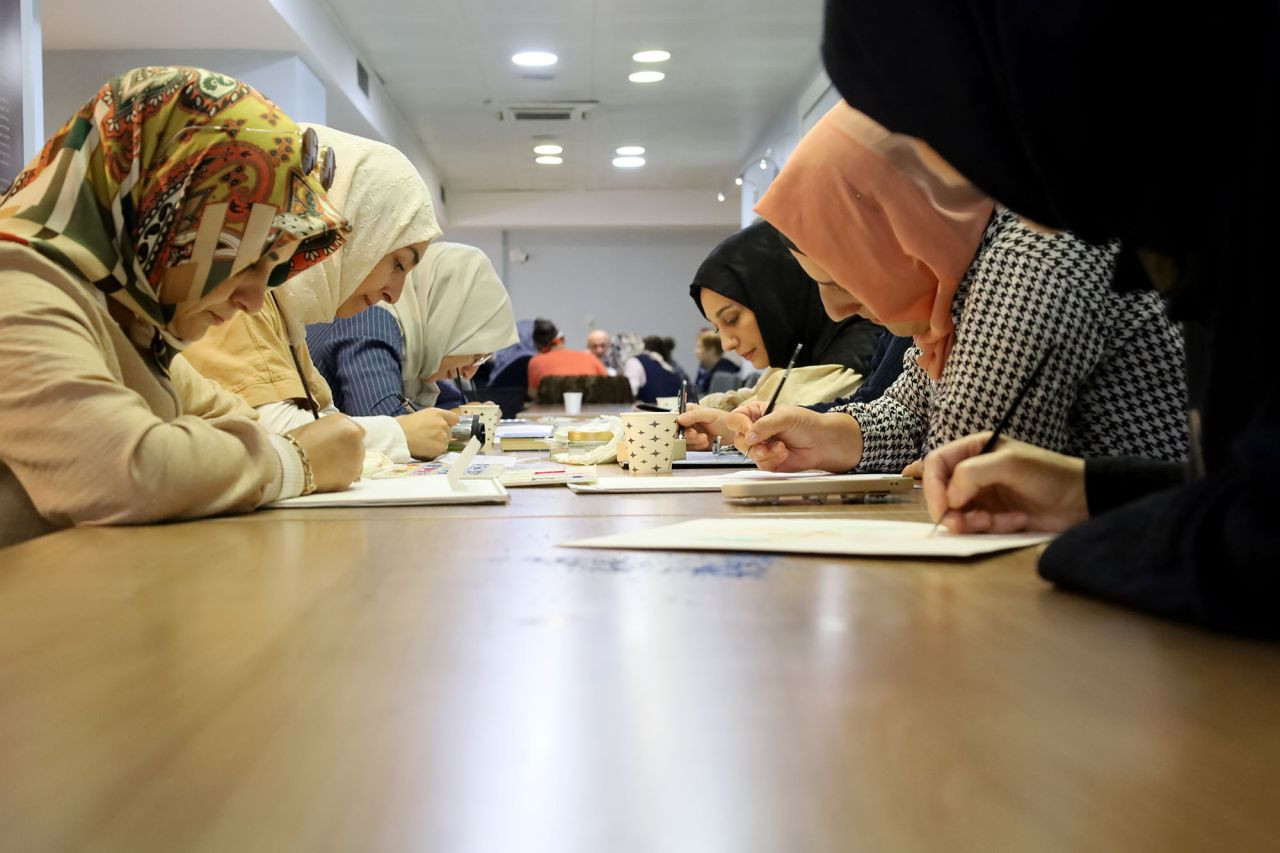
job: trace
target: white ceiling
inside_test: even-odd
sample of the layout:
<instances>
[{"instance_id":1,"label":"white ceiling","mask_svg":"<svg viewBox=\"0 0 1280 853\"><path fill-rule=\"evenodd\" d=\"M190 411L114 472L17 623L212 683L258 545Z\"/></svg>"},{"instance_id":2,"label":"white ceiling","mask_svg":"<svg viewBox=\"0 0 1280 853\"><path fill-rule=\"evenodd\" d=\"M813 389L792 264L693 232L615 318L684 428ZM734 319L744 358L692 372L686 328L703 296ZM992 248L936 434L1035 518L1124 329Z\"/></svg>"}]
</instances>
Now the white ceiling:
<instances>
[{"instance_id":1,"label":"white ceiling","mask_svg":"<svg viewBox=\"0 0 1280 853\"><path fill-rule=\"evenodd\" d=\"M493 0L329 0L330 6L428 148L450 190L715 189L725 186L768 124L817 70L822 0ZM574 122L499 122L497 112L518 103L597 99L586 120ZM560 56L552 80L529 80L509 59L514 52L535 49L548 50ZM562 167L537 166L533 161L534 135L551 134L566 148ZM631 144L645 146L647 166L634 170L619 170L610 165L616 147ZM635 51L656 48L672 52L670 62L641 66L630 59ZM647 85L629 83L626 75L644 67L666 71L666 81Z\"/></svg>"}]
</instances>

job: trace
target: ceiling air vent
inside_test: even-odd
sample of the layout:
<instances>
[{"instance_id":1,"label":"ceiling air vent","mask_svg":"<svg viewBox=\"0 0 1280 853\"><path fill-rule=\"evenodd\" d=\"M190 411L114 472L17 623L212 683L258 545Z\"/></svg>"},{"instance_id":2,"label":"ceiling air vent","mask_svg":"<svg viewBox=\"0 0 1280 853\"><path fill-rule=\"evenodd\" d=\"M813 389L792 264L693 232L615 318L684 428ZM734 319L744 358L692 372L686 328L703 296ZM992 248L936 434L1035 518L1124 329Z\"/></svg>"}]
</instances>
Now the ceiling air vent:
<instances>
[{"instance_id":1,"label":"ceiling air vent","mask_svg":"<svg viewBox=\"0 0 1280 853\"><path fill-rule=\"evenodd\" d=\"M576 101L572 102L542 103L514 105L499 111L498 118L502 121L529 122L564 122L584 119L588 111L597 105L597 101Z\"/></svg>"}]
</instances>

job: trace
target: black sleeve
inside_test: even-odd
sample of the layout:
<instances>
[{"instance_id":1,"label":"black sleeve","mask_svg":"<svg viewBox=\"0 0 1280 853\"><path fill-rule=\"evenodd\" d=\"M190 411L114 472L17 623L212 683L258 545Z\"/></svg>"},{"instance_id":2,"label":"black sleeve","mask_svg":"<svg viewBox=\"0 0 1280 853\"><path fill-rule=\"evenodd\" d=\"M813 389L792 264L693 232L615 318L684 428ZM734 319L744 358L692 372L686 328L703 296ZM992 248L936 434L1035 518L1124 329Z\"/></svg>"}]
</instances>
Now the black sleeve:
<instances>
[{"instance_id":1,"label":"black sleeve","mask_svg":"<svg viewBox=\"0 0 1280 853\"><path fill-rule=\"evenodd\" d=\"M1243 635L1280 640L1280 402L1274 390L1249 427L1233 445L1229 463L1201 479L1101 515L1063 534L1046 549L1039 566L1042 577L1063 587L1197 625Z\"/></svg>"},{"instance_id":2,"label":"black sleeve","mask_svg":"<svg viewBox=\"0 0 1280 853\"><path fill-rule=\"evenodd\" d=\"M1153 493L1185 483L1188 478L1188 466L1184 463L1133 457L1086 458L1085 479L1087 504L1090 514L1095 516L1117 508Z\"/></svg>"}]
</instances>

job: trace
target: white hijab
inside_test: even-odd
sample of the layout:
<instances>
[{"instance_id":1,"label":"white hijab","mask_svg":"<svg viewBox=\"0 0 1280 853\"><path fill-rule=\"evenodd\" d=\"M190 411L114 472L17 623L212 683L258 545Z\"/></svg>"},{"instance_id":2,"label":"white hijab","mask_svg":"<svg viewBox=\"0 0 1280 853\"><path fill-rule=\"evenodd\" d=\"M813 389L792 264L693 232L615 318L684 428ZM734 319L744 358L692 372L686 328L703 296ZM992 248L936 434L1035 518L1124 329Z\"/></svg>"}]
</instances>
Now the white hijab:
<instances>
[{"instance_id":1,"label":"white hijab","mask_svg":"<svg viewBox=\"0 0 1280 853\"><path fill-rule=\"evenodd\" d=\"M327 195L333 205L351 222L351 232L344 248L321 263L293 277L274 291L294 342L305 341L304 324L333 322L339 306L350 297L384 256L405 246L435 239L441 234L428 187L408 159L392 146L318 125L301 125L315 130L322 145L330 147L336 157L335 181Z\"/></svg>"},{"instance_id":2,"label":"white hijab","mask_svg":"<svg viewBox=\"0 0 1280 853\"><path fill-rule=\"evenodd\" d=\"M462 244L438 242L431 245L419 265L410 274L403 294L397 304L378 303L378 307L390 312L398 319L404 338L403 378L405 395L421 407L433 406L439 393L436 384L424 379L438 371L445 356L492 354L518 341L513 310L506 290L489 259L480 249Z\"/></svg>"}]
</instances>

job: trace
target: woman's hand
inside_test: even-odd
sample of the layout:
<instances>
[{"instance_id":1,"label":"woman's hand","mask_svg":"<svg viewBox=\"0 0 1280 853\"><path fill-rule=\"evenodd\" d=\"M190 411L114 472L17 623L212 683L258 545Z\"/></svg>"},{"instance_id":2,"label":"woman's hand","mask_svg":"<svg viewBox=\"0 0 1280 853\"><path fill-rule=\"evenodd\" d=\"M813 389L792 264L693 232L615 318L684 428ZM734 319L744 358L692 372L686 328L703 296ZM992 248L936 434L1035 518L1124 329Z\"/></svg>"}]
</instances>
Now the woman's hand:
<instances>
[{"instance_id":1,"label":"woman's hand","mask_svg":"<svg viewBox=\"0 0 1280 853\"><path fill-rule=\"evenodd\" d=\"M329 492L346 490L360 475L364 460L364 430L353 418L340 414L332 414L293 430L289 433L303 450L311 469L317 492Z\"/></svg>"},{"instance_id":2,"label":"woman's hand","mask_svg":"<svg viewBox=\"0 0 1280 853\"><path fill-rule=\"evenodd\" d=\"M460 421L459 415L454 412L433 408L427 408L414 413L396 417L405 434L411 455L419 459L432 459L444 453L450 444L450 429Z\"/></svg>"},{"instance_id":3,"label":"woman's hand","mask_svg":"<svg viewBox=\"0 0 1280 853\"><path fill-rule=\"evenodd\" d=\"M856 467L861 458L862 446L861 433L855 418L842 412L821 414L805 408L786 405L777 407L772 414L764 416L767 404L760 400L753 400L734 410L726 419L726 427L735 433L734 444L762 469L770 471L799 471L813 468L842 473Z\"/></svg>"},{"instance_id":4,"label":"woman's hand","mask_svg":"<svg viewBox=\"0 0 1280 853\"><path fill-rule=\"evenodd\" d=\"M925 456L923 467L923 487L930 516L954 533L1004 533L1025 530L1060 531L1088 519L1083 459L1067 456L1010 439L1001 439L992 453L979 454L991 434L985 431L941 446Z\"/></svg>"},{"instance_id":5,"label":"woman's hand","mask_svg":"<svg viewBox=\"0 0 1280 853\"><path fill-rule=\"evenodd\" d=\"M731 440L734 434L725 427L725 420L729 413L718 409L690 404L685 412L677 417L677 423L685 429L686 448L691 451L710 451L715 437L719 436L724 440Z\"/></svg>"}]
</instances>

